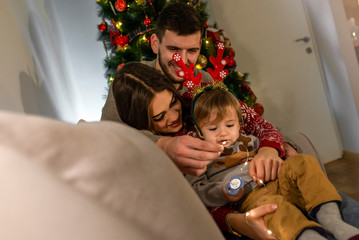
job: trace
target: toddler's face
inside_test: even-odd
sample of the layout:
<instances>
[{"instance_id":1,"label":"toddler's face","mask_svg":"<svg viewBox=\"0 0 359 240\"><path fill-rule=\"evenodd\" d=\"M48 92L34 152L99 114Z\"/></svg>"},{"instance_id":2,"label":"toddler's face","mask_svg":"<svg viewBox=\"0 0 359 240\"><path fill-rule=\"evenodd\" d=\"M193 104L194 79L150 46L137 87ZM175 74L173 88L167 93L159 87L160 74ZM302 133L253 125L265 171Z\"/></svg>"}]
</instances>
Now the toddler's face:
<instances>
[{"instance_id":1,"label":"toddler's face","mask_svg":"<svg viewBox=\"0 0 359 240\"><path fill-rule=\"evenodd\" d=\"M207 120L203 124L197 123L200 127L203 135L204 140L222 145L226 147L233 145L239 137L240 132L240 122L235 110L232 106L227 108L227 113L225 118L217 121L215 114L211 114Z\"/></svg>"}]
</instances>

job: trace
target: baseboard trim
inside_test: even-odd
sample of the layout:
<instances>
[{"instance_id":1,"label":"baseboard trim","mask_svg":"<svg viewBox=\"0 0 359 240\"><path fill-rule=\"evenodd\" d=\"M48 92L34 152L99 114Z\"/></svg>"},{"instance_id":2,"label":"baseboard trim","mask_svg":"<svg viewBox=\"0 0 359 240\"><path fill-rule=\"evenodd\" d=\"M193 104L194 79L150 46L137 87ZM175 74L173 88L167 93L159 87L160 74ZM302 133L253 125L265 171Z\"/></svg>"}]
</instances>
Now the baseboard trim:
<instances>
[{"instance_id":1,"label":"baseboard trim","mask_svg":"<svg viewBox=\"0 0 359 240\"><path fill-rule=\"evenodd\" d=\"M359 153L349 152L351 151L345 151L345 149L342 153L342 154L341 158L337 159L324 163L324 165L329 164L333 162L335 162L339 160L346 159L352 161L359 161Z\"/></svg>"},{"instance_id":2,"label":"baseboard trim","mask_svg":"<svg viewBox=\"0 0 359 240\"><path fill-rule=\"evenodd\" d=\"M359 154L357 153L347 151L343 151L343 157L341 158L348 159L354 161L358 160L359 162Z\"/></svg>"}]
</instances>

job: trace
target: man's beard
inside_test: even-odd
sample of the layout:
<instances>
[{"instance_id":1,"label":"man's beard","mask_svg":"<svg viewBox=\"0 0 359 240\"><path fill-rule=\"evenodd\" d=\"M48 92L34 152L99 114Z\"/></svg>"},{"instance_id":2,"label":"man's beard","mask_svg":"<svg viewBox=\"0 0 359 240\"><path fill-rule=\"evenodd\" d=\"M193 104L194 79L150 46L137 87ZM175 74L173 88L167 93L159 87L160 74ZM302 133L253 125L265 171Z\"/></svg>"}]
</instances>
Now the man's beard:
<instances>
[{"instance_id":1,"label":"man's beard","mask_svg":"<svg viewBox=\"0 0 359 240\"><path fill-rule=\"evenodd\" d=\"M170 71L169 66L168 66L161 61L161 55L159 50L158 49L157 59L161 68L163 73L171 80L173 84L178 84L180 83L182 87L182 83L186 80L184 79L179 79L181 80L176 79L175 80L173 76L172 76Z\"/></svg>"}]
</instances>

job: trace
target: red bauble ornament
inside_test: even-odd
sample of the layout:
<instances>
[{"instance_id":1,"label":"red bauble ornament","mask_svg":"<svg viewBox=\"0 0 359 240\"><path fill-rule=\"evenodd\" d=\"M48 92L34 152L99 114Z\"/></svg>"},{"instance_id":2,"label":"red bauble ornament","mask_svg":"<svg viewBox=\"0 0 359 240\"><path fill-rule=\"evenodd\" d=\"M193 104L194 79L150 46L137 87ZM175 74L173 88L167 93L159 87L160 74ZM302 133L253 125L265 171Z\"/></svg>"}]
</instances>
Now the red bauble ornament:
<instances>
[{"instance_id":1,"label":"red bauble ornament","mask_svg":"<svg viewBox=\"0 0 359 240\"><path fill-rule=\"evenodd\" d=\"M217 30L217 32L212 32L214 31L207 30L207 38L211 39L212 42L215 43L220 40L220 37Z\"/></svg>"},{"instance_id":2,"label":"red bauble ornament","mask_svg":"<svg viewBox=\"0 0 359 240\"><path fill-rule=\"evenodd\" d=\"M144 23L147 27L148 26L152 23L151 19L146 17L145 21L144 19Z\"/></svg>"},{"instance_id":3,"label":"red bauble ornament","mask_svg":"<svg viewBox=\"0 0 359 240\"><path fill-rule=\"evenodd\" d=\"M115 3L115 7L117 11L122 12L126 10L127 6L126 2L124 1L126 0L117 0Z\"/></svg>"},{"instance_id":4,"label":"red bauble ornament","mask_svg":"<svg viewBox=\"0 0 359 240\"><path fill-rule=\"evenodd\" d=\"M252 107L256 113L257 113L261 116L263 115L264 111L264 107L259 103L254 103Z\"/></svg>"},{"instance_id":5,"label":"red bauble ornament","mask_svg":"<svg viewBox=\"0 0 359 240\"><path fill-rule=\"evenodd\" d=\"M230 58L234 58L235 56L235 52L233 48L229 47L227 48L228 54L227 56Z\"/></svg>"},{"instance_id":6,"label":"red bauble ornament","mask_svg":"<svg viewBox=\"0 0 359 240\"><path fill-rule=\"evenodd\" d=\"M122 63L118 65L117 70L121 69L123 67L124 63Z\"/></svg>"},{"instance_id":7,"label":"red bauble ornament","mask_svg":"<svg viewBox=\"0 0 359 240\"><path fill-rule=\"evenodd\" d=\"M235 65L235 61L234 58L230 58L229 57L227 66L232 67Z\"/></svg>"},{"instance_id":8,"label":"red bauble ornament","mask_svg":"<svg viewBox=\"0 0 359 240\"><path fill-rule=\"evenodd\" d=\"M103 32L104 31L107 29L107 24L104 22L103 22L99 25L98 26L99 31Z\"/></svg>"},{"instance_id":9,"label":"red bauble ornament","mask_svg":"<svg viewBox=\"0 0 359 240\"><path fill-rule=\"evenodd\" d=\"M204 24L204 28L208 28L208 23L206 21Z\"/></svg>"},{"instance_id":10,"label":"red bauble ornament","mask_svg":"<svg viewBox=\"0 0 359 240\"><path fill-rule=\"evenodd\" d=\"M128 36L117 36L115 39L116 44L121 46L122 47L126 46L128 44L129 40Z\"/></svg>"}]
</instances>

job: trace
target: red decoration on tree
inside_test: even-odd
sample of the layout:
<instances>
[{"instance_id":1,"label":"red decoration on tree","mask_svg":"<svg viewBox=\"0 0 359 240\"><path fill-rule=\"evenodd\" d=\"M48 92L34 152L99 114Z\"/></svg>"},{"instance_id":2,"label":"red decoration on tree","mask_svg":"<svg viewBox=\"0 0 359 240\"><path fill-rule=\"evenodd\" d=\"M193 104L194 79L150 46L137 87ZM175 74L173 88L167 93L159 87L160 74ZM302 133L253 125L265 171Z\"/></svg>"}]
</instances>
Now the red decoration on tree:
<instances>
[{"instance_id":1,"label":"red decoration on tree","mask_svg":"<svg viewBox=\"0 0 359 240\"><path fill-rule=\"evenodd\" d=\"M230 58L229 57L227 66L232 67L235 65L235 61L234 58Z\"/></svg>"},{"instance_id":2,"label":"red decoration on tree","mask_svg":"<svg viewBox=\"0 0 359 240\"><path fill-rule=\"evenodd\" d=\"M127 2L126 4L125 0L117 0L115 3L115 7L117 11L121 12L125 11L127 7Z\"/></svg>"},{"instance_id":3,"label":"red decoration on tree","mask_svg":"<svg viewBox=\"0 0 359 240\"><path fill-rule=\"evenodd\" d=\"M152 22L150 18L146 17L145 21L144 19L144 24L147 26L149 26Z\"/></svg>"},{"instance_id":4,"label":"red decoration on tree","mask_svg":"<svg viewBox=\"0 0 359 240\"><path fill-rule=\"evenodd\" d=\"M116 44L121 46L122 47L126 46L129 42L129 39L127 35L123 36L119 36L115 37L115 40Z\"/></svg>"},{"instance_id":5,"label":"red decoration on tree","mask_svg":"<svg viewBox=\"0 0 359 240\"><path fill-rule=\"evenodd\" d=\"M264 106L263 108L262 104L258 103L254 103L253 107L252 107L254 111L260 115L261 116L263 115L264 111Z\"/></svg>"},{"instance_id":6,"label":"red decoration on tree","mask_svg":"<svg viewBox=\"0 0 359 240\"><path fill-rule=\"evenodd\" d=\"M121 69L123 67L124 63L122 63L117 66L117 70Z\"/></svg>"},{"instance_id":7,"label":"red decoration on tree","mask_svg":"<svg viewBox=\"0 0 359 240\"><path fill-rule=\"evenodd\" d=\"M228 71L223 69L228 63L229 62L227 57L223 59L223 55L225 47L223 42L218 42L217 47L217 55L215 59L213 56L208 57L210 58L209 59L215 68L216 69L212 69L208 68L207 70L209 74L210 73L214 81L218 80L223 81L228 75Z\"/></svg>"},{"instance_id":8,"label":"red decoration on tree","mask_svg":"<svg viewBox=\"0 0 359 240\"><path fill-rule=\"evenodd\" d=\"M110 30L110 38L111 44L113 47L116 43L116 39L120 37L120 32L117 30L116 32L112 30Z\"/></svg>"},{"instance_id":9,"label":"red decoration on tree","mask_svg":"<svg viewBox=\"0 0 359 240\"><path fill-rule=\"evenodd\" d=\"M228 55L226 55L230 58L234 58L235 56L235 52L233 48L229 47L225 50L228 51Z\"/></svg>"},{"instance_id":10,"label":"red decoration on tree","mask_svg":"<svg viewBox=\"0 0 359 240\"><path fill-rule=\"evenodd\" d=\"M204 28L208 28L208 23L206 21L204 24Z\"/></svg>"},{"instance_id":11,"label":"red decoration on tree","mask_svg":"<svg viewBox=\"0 0 359 240\"><path fill-rule=\"evenodd\" d=\"M106 22L103 22L99 25L98 26L99 31L103 32L104 31L107 29L107 25Z\"/></svg>"},{"instance_id":12,"label":"red decoration on tree","mask_svg":"<svg viewBox=\"0 0 359 240\"><path fill-rule=\"evenodd\" d=\"M220 36L218 30L213 28L207 28L206 34L208 39L209 38L211 39L213 43L215 43L220 40Z\"/></svg>"}]
</instances>

